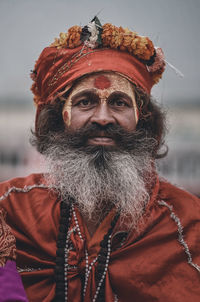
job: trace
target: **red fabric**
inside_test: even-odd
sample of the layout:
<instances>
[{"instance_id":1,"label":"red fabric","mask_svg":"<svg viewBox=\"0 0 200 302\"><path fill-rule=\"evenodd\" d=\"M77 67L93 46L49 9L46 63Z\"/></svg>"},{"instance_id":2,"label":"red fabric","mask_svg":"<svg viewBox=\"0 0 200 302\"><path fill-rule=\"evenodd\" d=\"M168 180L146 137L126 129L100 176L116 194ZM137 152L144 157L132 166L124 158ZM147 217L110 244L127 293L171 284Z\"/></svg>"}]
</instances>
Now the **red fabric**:
<instances>
[{"instance_id":1,"label":"red fabric","mask_svg":"<svg viewBox=\"0 0 200 302\"><path fill-rule=\"evenodd\" d=\"M50 102L56 98L58 94L75 80L82 76L93 72L106 71L112 71L117 72L123 75L138 86L140 86L145 92L149 94L152 86L153 86L153 82L145 65L127 52L111 49L86 49L82 50L83 45L74 49L58 49L54 47L48 47L43 50L35 66L36 75L36 79L37 94L41 97L37 101L37 105L42 105Z\"/></svg>"},{"instance_id":2,"label":"red fabric","mask_svg":"<svg viewBox=\"0 0 200 302\"><path fill-rule=\"evenodd\" d=\"M199 301L200 293L200 273L187 262L187 256L182 246L178 241L177 225L170 215L170 211L167 207L159 205L158 201L162 199L173 207L173 211L180 220L183 227L184 239L187 243L194 263L200 264L200 242L199 238L200 228L200 206L199 201L196 197L177 188L168 183L158 181L144 216L145 222L139 233L131 232L122 247L118 246L119 242L115 242L118 249L112 252L106 279L106 295L105 302L114 302L114 294L118 295L119 302L126 302L163 301L178 302ZM38 268L42 270L22 273L22 277L29 301L34 302L42 301L47 302L51 301L54 296L55 285L53 275L53 270L55 265L56 247L60 213L59 204L57 197L43 188L33 188L29 193L11 192L8 197L1 201L1 205L8 213L7 222L11 227L17 240L17 265ZM69 280L68 288L69 296L69 301L81 302L80 294L81 288L80 274L85 272L85 246L87 245L89 256L89 264L97 256L99 249L99 244L108 228L113 215L107 216L92 238L90 238L80 214L76 211L77 216L84 241L82 242L77 233L72 234L72 242L75 250L70 251L69 264L78 266L75 269L71 268L68 274ZM26 178L19 178L1 184L1 197L11 187L23 187L43 182L41 175L32 175ZM88 286L84 302L91 302L96 287L94 275L96 266L94 264L88 282ZM120 231L117 224L114 234ZM74 223L73 218L71 228Z\"/></svg>"}]
</instances>

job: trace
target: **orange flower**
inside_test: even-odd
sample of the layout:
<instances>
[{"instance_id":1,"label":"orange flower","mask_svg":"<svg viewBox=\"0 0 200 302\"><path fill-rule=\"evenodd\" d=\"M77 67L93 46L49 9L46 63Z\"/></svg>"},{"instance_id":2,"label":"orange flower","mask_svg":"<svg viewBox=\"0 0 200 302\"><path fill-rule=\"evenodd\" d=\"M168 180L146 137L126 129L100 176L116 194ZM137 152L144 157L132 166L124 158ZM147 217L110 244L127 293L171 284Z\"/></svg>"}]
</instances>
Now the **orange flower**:
<instances>
[{"instance_id":1,"label":"orange flower","mask_svg":"<svg viewBox=\"0 0 200 302\"><path fill-rule=\"evenodd\" d=\"M149 60L154 53L154 48L153 44L149 38L137 35L137 33L131 31L127 28L118 27L113 25L109 23L107 23L102 26L103 31L101 37L103 46L121 50L126 51L134 55L139 59L145 60ZM60 37L55 39L55 41L50 45L59 48L65 48L63 47L73 48L78 47L82 42L80 38L81 36L82 28L79 26L72 26L68 31L68 33L60 33Z\"/></svg>"},{"instance_id":2,"label":"orange flower","mask_svg":"<svg viewBox=\"0 0 200 302\"><path fill-rule=\"evenodd\" d=\"M116 29L113 33L110 45L111 48L115 48L116 49L120 46L123 39L123 37L120 33L118 29Z\"/></svg>"},{"instance_id":3,"label":"orange flower","mask_svg":"<svg viewBox=\"0 0 200 302\"><path fill-rule=\"evenodd\" d=\"M140 37L138 36L133 42L134 46L132 45L134 47L136 47L133 52L135 56L136 56L140 59L145 60L149 60L154 53L154 49L153 44L150 39L149 39L146 37Z\"/></svg>"},{"instance_id":4,"label":"orange flower","mask_svg":"<svg viewBox=\"0 0 200 302\"><path fill-rule=\"evenodd\" d=\"M151 76L153 80L154 84L157 84L162 77L162 75L165 69L165 66L163 66L163 67L156 71L157 72L151 73Z\"/></svg>"},{"instance_id":5,"label":"orange flower","mask_svg":"<svg viewBox=\"0 0 200 302\"><path fill-rule=\"evenodd\" d=\"M136 55L136 51L134 51L138 48L139 42L139 38L137 35L135 38L131 40L131 52L135 55Z\"/></svg>"},{"instance_id":6,"label":"orange flower","mask_svg":"<svg viewBox=\"0 0 200 302\"><path fill-rule=\"evenodd\" d=\"M108 46L112 48L118 48L121 44L123 40L123 30L121 27L119 28L109 23L107 23L103 25L103 31L102 36L101 34L103 46Z\"/></svg>"},{"instance_id":7,"label":"orange flower","mask_svg":"<svg viewBox=\"0 0 200 302\"><path fill-rule=\"evenodd\" d=\"M115 31L115 26L109 23L107 23L102 26L103 30L102 35L101 34L102 41L104 46L110 46L112 38L113 31L114 33Z\"/></svg>"},{"instance_id":8,"label":"orange flower","mask_svg":"<svg viewBox=\"0 0 200 302\"><path fill-rule=\"evenodd\" d=\"M145 60L149 60L154 53L154 46L152 42L149 38L146 37L146 40L145 51L143 55L143 59Z\"/></svg>"},{"instance_id":9,"label":"orange flower","mask_svg":"<svg viewBox=\"0 0 200 302\"><path fill-rule=\"evenodd\" d=\"M82 42L80 38L82 30L83 29L79 26L75 26L71 27L68 31L68 33L66 39L67 47L70 48L75 48L81 45Z\"/></svg>"}]
</instances>

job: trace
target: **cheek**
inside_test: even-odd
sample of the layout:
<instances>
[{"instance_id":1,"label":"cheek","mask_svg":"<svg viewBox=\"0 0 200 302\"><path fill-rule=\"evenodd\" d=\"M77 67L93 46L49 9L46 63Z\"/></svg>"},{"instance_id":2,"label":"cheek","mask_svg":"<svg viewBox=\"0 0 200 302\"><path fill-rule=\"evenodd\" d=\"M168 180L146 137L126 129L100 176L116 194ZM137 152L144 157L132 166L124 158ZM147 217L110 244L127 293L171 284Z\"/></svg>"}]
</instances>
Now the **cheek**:
<instances>
[{"instance_id":1,"label":"cheek","mask_svg":"<svg viewBox=\"0 0 200 302\"><path fill-rule=\"evenodd\" d=\"M77 108L73 108L72 106L71 115L71 119L70 128L74 130L79 129L86 126L87 124L90 120L91 116L91 112L80 112Z\"/></svg>"},{"instance_id":2,"label":"cheek","mask_svg":"<svg viewBox=\"0 0 200 302\"><path fill-rule=\"evenodd\" d=\"M134 112L130 117L129 121L128 130L132 131L136 129L137 123Z\"/></svg>"},{"instance_id":3,"label":"cheek","mask_svg":"<svg viewBox=\"0 0 200 302\"><path fill-rule=\"evenodd\" d=\"M136 129L137 121L136 123L135 113L134 109L132 110L131 110L127 112L126 113L126 114L120 116L118 120L119 124L126 130L128 131L132 131Z\"/></svg>"}]
</instances>

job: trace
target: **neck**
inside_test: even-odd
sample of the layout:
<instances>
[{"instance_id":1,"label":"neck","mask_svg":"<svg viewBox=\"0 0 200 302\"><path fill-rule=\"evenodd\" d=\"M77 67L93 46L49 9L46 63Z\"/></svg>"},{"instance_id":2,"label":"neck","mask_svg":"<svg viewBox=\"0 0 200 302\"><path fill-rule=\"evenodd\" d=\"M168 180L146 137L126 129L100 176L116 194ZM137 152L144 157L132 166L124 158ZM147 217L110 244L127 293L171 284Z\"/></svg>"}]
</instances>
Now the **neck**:
<instances>
[{"instance_id":1,"label":"neck","mask_svg":"<svg viewBox=\"0 0 200 302\"><path fill-rule=\"evenodd\" d=\"M101 204L98 209L96 209L95 213L93 213L92 217L90 217L86 214L84 214L82 215L85 223L87 227L89 233L91 237L92 237L101 223L109 213L113 207L113 206L111 203L107 202L101 202ZM80 211L81 213L81 210Z\"/></svg>"},{"instance_id":2,"label":"neck","mask_svg":"<svg viewBox=\"0 0 200 302\"><path fill-rule=\"evenodd\" d=\"M85 220L86 225L90 236L92 237L96 231L99 225L99 224L94 223L94 221L89 220Z\"/></svg>"}]
</instances>

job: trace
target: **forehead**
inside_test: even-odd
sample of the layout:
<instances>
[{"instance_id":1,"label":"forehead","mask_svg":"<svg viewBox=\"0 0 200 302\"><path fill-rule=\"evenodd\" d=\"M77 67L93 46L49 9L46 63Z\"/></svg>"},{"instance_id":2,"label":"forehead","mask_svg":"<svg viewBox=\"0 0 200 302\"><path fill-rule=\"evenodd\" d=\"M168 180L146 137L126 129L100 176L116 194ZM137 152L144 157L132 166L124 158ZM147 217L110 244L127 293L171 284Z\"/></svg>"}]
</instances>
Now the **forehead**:
<instances>
[{"instance_id":1,"label":"forehead","mask_svg":"<svg viewBox=\"0 0 200 302\"><path fill-rule=\"evenodd\" d=\"M86 89L94 89L100 92L106 90L106 91L111 93L114 91L120 91L124 92L128 94L132 94L134 90L132 85L127 79L120 75L116 73L110 72L101 72L93 74L92 74L85 77L79 80L79 82L77 83L72 91L72 94L77 93Z\"/></svg>"}]
</instances>

